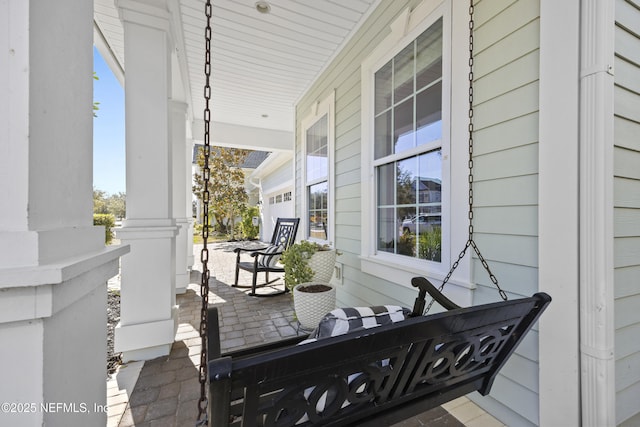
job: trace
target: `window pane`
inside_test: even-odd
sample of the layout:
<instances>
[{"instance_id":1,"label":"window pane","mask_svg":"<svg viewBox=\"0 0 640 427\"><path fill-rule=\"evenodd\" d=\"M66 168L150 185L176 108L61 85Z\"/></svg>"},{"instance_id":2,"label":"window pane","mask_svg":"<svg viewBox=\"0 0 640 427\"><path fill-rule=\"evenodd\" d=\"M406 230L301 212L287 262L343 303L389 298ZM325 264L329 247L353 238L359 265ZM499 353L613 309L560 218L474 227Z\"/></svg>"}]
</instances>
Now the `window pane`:
<instances>
[{"instance_id":1,"label":"window pane","mask_svg":"<svg viewBox=\"0 0 640 427\"><path fill-rule=\"evenodd\" d=\"M403 255L414 257L416 256L416 240L415 233L412 233L407 227L416 215L416 206L410 207L402 207L397 209L397 216L400 220L400 225L397 229L399 238L398 237L397 253Z\"/></svg>"},{"instance_id":2,"label":"window pane","mask_svg":"<svg viewBox=\"0 0 640 427\"><path fill-rule=\"evenodd\" d=\"M442 19L439 19L436 23L418 37L417 42L417 53L416 68L417 72L416 79L416 90L418 91L428 85L436 81L442 77Z\"/></svg>"},{"instance_id":3,"label":"window pane","mask_svg":"<svg viewBox=\"0 0 640 427\"><path fill-rule=\"evenodd\" d=\"M442 167L441 148L399 161L382 165L377 168L378 190L378 250L440 262L441 258L441 237Z\"/></svg>"},{"instance_id":4,"label":"window pane","mask_svg":"<svg viewBox=\"0 0 640 427\"><path fill-rule=\"evenodd\" d=\"M396 192L397 196L397 205L416 204L416 189L418 166L416 157L411 157L411 158L400 161L397 164Z\"/></svg>"},{"instance_id":5,"label":"window pane","mask_svg":"<svg viewBox=\"0 0 640 427\"><path fill-rule=\"evenodd\" d=\"M308 198L309 214L308 223L309 237L325 240L328 238L328 182L326 181L312 185L308 187Z\"/></svg>"},{"instance_id":6,"label":"window pane","mask_svg":"<svg viewBox=\"0 0 640 427\"><path fill-rule=\"evenodd\" d=\"M390 206L395 204L395 175L394 164L390 163L382 166L378 169L378 202L379 206Z\"/></svg>"},{"instance_id":7,"label":"window pane","mask_svg":"<svg viewBox=\"0 0 640 427\"><path fill-rule=\"evenodd\" d=\"M327 141L327 121L328 117L325 115L306 131L306 166L307 180L311 181L324 178L328 174Z\"/></svg>"},{"instance_id":8,"label":"window pane","mask_svg":"<svg viewBox=\"0 0 640 427\"><path fill-rule=\"evenodd\" d=\"M419 156L419 173L420 177L419 192L419 206L415 232L417 236L418 254L418 258L441 262L441 213L442 191L442 167L441 150L435 150Z\"/></svg>"},{"instance_id":9,"label":"window pane","mask_svg":"<svg viewBox=\"0 0 640 427\"><path fill-rule=\"evenodd\" d=\"M394 108L394 153L398 153L411 148L415 146L414 139L414 129L413 96Z\"/></svg>"},{"instance_id":10,"label":"window pane","mask_svg":"<svg viewBox=\"0 0 640 427\"><path fill-rule=\"evenodd\" d=\"M417 145L421 145L442 138L442 84L438 83L418 94L416 100L416 115L417 137Z\"/></svg>"},{"instance_id":11,"label":"window pane","mask_svg":"<svg viewBox=\"0 0 640 427\"><path fill-rule=\"evenodd\" d=\"M414 93L414 45L412 42L396 56L393 61L394 67L394 103L398 103Z\"/></svg>"},{"instance_id":12,"label":"window pane","mask_svg":"<svg viewBox=\"0 0 640 427\"><path fill-rule=\"evenodd\" d=\"M442 165L441 150L439 149L420 155L418 160L419 166L418 172L420 177L420 182L418 190L419 196L419 203L435 203L440 204L442 200L441 186L442 182Z\"/></svg>"},{"instance_id":13,"label":"window pane","mask_svg":"<svg viewBox=\"0 0 640 427\"><path fill-rule=\"evenodd\" d=\"M390 110L375 118L375 140L374 155L376 159L384 157L392 153L391 144L391 110Z\"/></svg>"},{"instance_id":14,"label":"window pane","mask_svg":"<svg viewBox=\"0 0 640 427\"><path fill-rule=\"evenodd\" d=\"M420 210L418 225L418 229L416 233L418 242L418 258L441 262L441 214L439 205L431 207L421 207Z\"/></svg>"},{"instance_id":15,"label":"window pane","mask_svg":"<svg viewBox=\"0 0 640 427\"><path fill-rule=\"evenodd\" d=\"M396 225L394 215L394 208L378 208L378 250L386 252L394 253L394 249L396 232Z\"/></svg>"},{"instance_id":16,"label":"window pane","mask_svg":"<svg viewBox=\"0 0 640 427\"><path fill-rule=\"evenodd\" d=\"M375 113L376 115L390 107L392 103L391 89L392 83L392 63L390 60L388 63L375 73Z\"/></svg>"}]
</instances>

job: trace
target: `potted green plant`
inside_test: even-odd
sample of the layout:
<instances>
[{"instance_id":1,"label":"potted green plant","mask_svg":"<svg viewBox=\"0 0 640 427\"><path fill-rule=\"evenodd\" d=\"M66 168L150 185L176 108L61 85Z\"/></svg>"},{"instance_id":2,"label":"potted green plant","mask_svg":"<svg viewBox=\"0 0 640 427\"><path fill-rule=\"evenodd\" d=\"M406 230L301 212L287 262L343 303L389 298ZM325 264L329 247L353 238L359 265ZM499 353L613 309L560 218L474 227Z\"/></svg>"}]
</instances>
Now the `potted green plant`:
<instances>
[{"instance_id":1,"label":"potted green plant","mask_svg":"<svg viewBox=\"0 0 640 427\"><path fill-rule=\"evenodd\" d=\"M282 255L280 261L284 266L285 273L284 277L285 285L293 292L294 308L298 320L304 329L313 329L324 315L335 308L336 294L336 289L329 284L333 271L337 254L335 250L326 245L322 245L308 241L301 241L290 246Z\"/></svg>"}]
</instances>

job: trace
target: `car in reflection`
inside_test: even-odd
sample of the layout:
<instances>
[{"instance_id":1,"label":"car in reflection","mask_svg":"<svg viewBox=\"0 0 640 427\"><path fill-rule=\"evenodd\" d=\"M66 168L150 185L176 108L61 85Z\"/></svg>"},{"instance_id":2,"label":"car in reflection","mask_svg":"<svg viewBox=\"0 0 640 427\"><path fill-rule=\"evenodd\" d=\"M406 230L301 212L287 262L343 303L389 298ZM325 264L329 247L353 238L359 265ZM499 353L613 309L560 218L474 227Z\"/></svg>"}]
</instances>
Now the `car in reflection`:
<instances>
[{"instance_id":1,"label":"car in reflection","mask_svg":"<svg viewBox=\"0 0 640 427\"><path fill-rule=\"evenodd\" d=\"M405 219L402 223L401 229L403 233L411 233L415 234L417 228L421 233L425 233L432 230L435 227L441 227L441 215L426 214L422 214L411 218Z\"/></svg>"}]
</instances>

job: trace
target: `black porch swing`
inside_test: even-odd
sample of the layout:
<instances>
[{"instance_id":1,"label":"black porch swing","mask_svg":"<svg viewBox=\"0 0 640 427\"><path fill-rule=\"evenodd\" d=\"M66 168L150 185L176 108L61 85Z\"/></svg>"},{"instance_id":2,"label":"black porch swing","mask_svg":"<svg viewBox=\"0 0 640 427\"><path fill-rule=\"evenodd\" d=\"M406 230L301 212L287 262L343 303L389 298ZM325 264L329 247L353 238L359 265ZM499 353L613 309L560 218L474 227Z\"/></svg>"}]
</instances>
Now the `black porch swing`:
<instances>
[{"instance_id":1,"label":"black porch swing","mask_svg":"<svg viewBox=\"0 0 640 427\"><path fill-rule=\"evenodd\" d=\"M204 189L203 193L204 215L201 288L202 302L200 332L202 347L199 374L201 393L197 425L237 426L379 425L382 412L412 416L474 391L487 395L499 371L552 300L545 292L509 301L473 239L473 1L470 0L469 43L469 221L468 240L438 290L424 277L414 277L411 284L420 290L410 317L403 321L301 344L307 337L301 336L226 354L221 354L217 309L208 307L209 278L207 241L208 233L211 42L211 0L207 0L205 9L207 20L205 35L205 78ZM470 247L474 250L503 301L463 309L443 295L442 290ZM425 316L435 300L448 311ZM425 309L427 292L432 299Z\"/></svg>"}]
</instances>

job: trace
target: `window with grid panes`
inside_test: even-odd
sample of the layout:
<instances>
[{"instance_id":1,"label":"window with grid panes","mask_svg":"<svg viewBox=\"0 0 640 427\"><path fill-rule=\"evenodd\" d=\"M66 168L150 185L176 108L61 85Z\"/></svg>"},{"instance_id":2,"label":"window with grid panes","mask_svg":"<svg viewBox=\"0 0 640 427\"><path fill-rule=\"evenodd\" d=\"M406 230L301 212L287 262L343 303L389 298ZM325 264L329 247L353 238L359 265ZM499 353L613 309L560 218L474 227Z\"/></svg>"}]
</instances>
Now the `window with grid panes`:
<instances>
[{"instance_id":1,"label":"window with grid panes","mask_svg":"<svg viewBox=\"0 0 640 427\"><path fill-rule=\"evenodd\" d=\"M308 237L323 240L328 240L327 230L328 224L328 173L329 169L328 158L328 146L327 115L325 114L306 131L306 192L308 212L307 224Z\"/></svg>"},{"instance_id":2,"label":"window with grid panes","mask_svg":"<svg viewBox=\"0 0 640 427\"><path fill-rule=\"evenodd\" d=\"M442 100L443 74L442 70L443 32L442 17L374 73L374 163L376 186L376 219L377 251L440 262L442 242Z\"/></svg>"}]
</instances>

